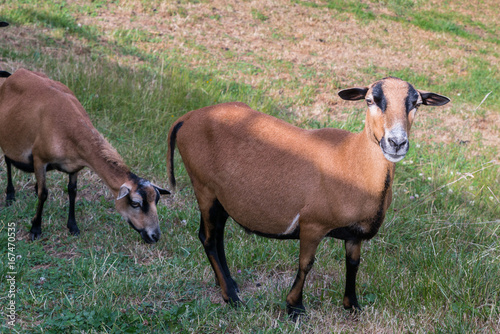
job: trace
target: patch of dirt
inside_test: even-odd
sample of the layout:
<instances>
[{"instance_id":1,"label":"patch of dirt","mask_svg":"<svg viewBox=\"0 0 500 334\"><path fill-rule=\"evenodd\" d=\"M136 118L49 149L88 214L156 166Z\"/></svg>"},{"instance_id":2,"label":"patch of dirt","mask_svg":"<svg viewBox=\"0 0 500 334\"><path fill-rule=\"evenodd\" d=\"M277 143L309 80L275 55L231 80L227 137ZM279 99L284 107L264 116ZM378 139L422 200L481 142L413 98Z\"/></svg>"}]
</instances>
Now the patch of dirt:
<instances>
[{"instance_id":1,"label":"patch of dirt","mask_svg":"<svg viewBox=\"0 0 500 334\"><path fill-rule=\"evenodd\" d=\"M328 117L343 119L342 110L352 108L352 103L340 100L336 94L339 89L354 86L366 85L388 71L409 70L427 75L431 82L453 74L467 75L466 59L478 51L492 45L479 41L472 43L457 37L451 38L441 33L426 31L414 26L395 22L376 20L360 22L351 13L340 13L320 6L316 8L281 0L250 1L222 0L195 3L185 2L166 2L147 4L136 0L105 5L95 15L79 15L78 22L99 26L108 40L113 41L115 31L134 29L150 33L158 38L153 42L136 42L139 48L154 53L175 52L184 57L192 68L215 68L219 70L221 79L232 80L267 89L269 95L278 99L305 95L304 90L313 90L313 100L294 107L292 111L302 119L315 118L321 121ZM424 139L433 134L434 139L450 143L460 137L473 137L474 131L480 131L486 145L500 145L500 122L498 113L488 110L482 120L470 115L466 118L450 116L448 111L453 107L453 103L437 111L421 112L418 117L425 124L428 117L436 117L448 125L437 135L431 127L426 127L421 135ZM369 2L370 9L377 13L392 14L385 6ZM478 9L471 5L461 4L456 6L466 15ZM492 66L499 66L499 57L493 55L485 56ZM486 1L485 7L493 9L493 1ZM491 126L481 127L481 121ZM323 1L314 1L321 5Z\"/></svg>"},{"instance_id":2,"label":"patch of dirt","mask_svg":"<svg viewBox=\"0 0 500 334\"><path fill-rule=\"evenodd\" d=\"M341 120L346 118L345 110L353 109L353 103L341 100L336 94L339 89L355 86L363 86L386 75L391 71L410 71L425 76L433 83L453 75L466 76L470 70L467 66L467 59L487 49L492 51L481 55L494 68L500 67L500 48L495 44L482 41L470 41L459 37L423 30L413 25L385 20L358 20L354 14L326 8L324 1L316 0L317 7L294 3L285 0L241 1L236 0L147 2L137 0L127 1L105 3L95 12L87 13L80 11L74 13L79 24L97 26L103 34L102 43L112 42L121 34L129 34L134 28L139 36L131 41L134 46L151 53L174 53L183 57L190 68L217 69L218 79L231 80L267 90L267 94L278 100L294 99L297 103L291 110L300 120L313 118L323 122L328 117ZM477 137L478 131L485 145L500 146L500 118L497 110L487 110L479 116L472 112L476 105L459 106L464 110L457 111L453 102L442 108L422 108L416 120L414 135L447 143ZM496 23L489 22L487 13L497 8L496 1L486 0L479 3L456 2L446 5L428 2L420 10L450 9L464 16L483 23L487 27L494 27ZM3 37L13 48L22 49L28 44L37 44L36 29L28 27L16 27L12 25L1 31ZM43 50L57 58L59 52L67 52L65 39L69 38L72 44L71 51L77 55L89 54L90 50L79 41L70 37L60 40L54 37L55 46ZM383 2L362 1L376 14L395 15ZM113 61L129 65L140 64L141 60L134 57L116 55ZM14 69L20 66L16 62L0 59L0 68ZM478 26L464 26L466 30L478 32ZM70 6L82 1L70 0Z\"/></svg>"},{"instance_id":3,"label":"patch of dirt","mask_svg":"<svg viewBox=\"0 0 500 334\"><path fill-rule=\"evenodd\" d=\"M53 257L61 259L71 259L80 255L76 252L76 248L72 247L73 248L68 250L66 247L61 247L65 249L63 251L59 250L62 248L54 244L45 244L43 248L47 254Z\"/></svg>"},{"instance_id":4,"label":"patch of dirt","mask_svg":"<svg viewBox=\"0 0 500 334\"><path fill-rule=\"evenodd\" d=\"M416 118L414 126L412 129L412 136L423 142L440 142L448 144L453 143L457 143L461 145L466 145L478 141L483 145L500 147L500 113L489 112L483 116L470 117L471 111L462 111L456 114L448 113L444 113L438 108L433 108L426 111L422 108Z\"/></svg>"}]
</instances>

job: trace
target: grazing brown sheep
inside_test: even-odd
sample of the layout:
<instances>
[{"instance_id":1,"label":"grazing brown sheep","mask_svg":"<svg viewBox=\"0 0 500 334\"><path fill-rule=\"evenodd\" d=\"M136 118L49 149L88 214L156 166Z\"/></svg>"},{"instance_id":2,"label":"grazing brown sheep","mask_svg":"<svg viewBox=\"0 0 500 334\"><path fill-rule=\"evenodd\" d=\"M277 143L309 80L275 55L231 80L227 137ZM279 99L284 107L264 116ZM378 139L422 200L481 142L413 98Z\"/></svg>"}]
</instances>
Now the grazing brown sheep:
<instances>
[{"instance_id":1,"label":"grazing brown sheep","mask_svg":"<svg viewBox=\"0 0 500 334\"><path fill-rule=\"evenodd\" d=\"M55 169L69 174L68 192L70 205L67 226L70 232L75 235L80 234L75 219L75 203L77 187L77 173L85 167L89 167L100 176L114 194L116 209L142 237L145 242L154 243L160 239L160 231L156 206L161 194L169 194L169 192L132 173L117 152L93 126L89 117L73 93L64 84L52 80L40 73L19 69L13 75L3 71L0 76L8 77L0 87L0 147L4 153L7 167L7 204L14 200L15 194L11 173L12 165L24 171L35 173L37 184L38 204L36 214L32 221L31 234L32 240L39 238L41 234L42 210L48 195L46 184L46 172Z\"/></svg>"}]
</instances>

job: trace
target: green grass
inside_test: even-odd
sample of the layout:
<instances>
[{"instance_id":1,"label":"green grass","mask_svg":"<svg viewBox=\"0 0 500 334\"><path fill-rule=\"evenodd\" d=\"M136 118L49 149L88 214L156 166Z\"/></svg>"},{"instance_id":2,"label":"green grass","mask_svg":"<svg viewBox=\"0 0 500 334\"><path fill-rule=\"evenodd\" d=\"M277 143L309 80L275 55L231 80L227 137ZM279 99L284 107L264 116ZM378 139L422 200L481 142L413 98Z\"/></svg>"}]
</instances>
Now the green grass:
<instances>
[{"instance_id":1,"label":"green grass","mask_svg":"<svg viewBox=\"0 0 500 334\"><path fill-rule=\"evenodd\" d=\"M252 17L263 22L267 21L269 18L268 16L256 9L252 9L251 11Z\"/></svg>"},{"instance_id":2,"label":"green grass","mask_svg":"<svg viewBox=\"0 0 500 334\"><path fill-rule=\"evenodd\" d=\"M344 251L341 241L329 239L320 244L315 265L306 284L305 301L309 317L297 325L287 320L284 301L298 266L298 242L271 240L245 234L234 222L229 222L226 231L227 257L246 307L234 310L223 303L209 264L197 238L199 215L188 178L181 164L176 165L179 192L170 200L162 200L159 210L163 235L158 245L146 245L115 212L109 191L90 172L84 173L79 184L80 193L76 210L78 224L82 232L80 237L69 236L66 227L67 209L66 176L56 172L49 173L49 197L44 214L42 240L28 242L26 236L36 205L33 177L16 171L17 201L8 209L0 199L0 255L4 264L7 257L7 223L16 221L19 239L15 244L17 322L13 330L28 333L128 333L145 332L206 333L235 332L289 333L358 332L494 332L500 317L500 297L498 289L500 278L500 175L498 165L498 147L484 147L479 140L467 145L413 142L408 156L397 166L393 203L378 236L363 245L362 262L358 277L358 295L365 312L355 317L342 309L344 274ZM47 28L36 33L36 43L15 48L0 43L0 57L28 68L41 70L72 88L96 125L137 173L163 186L167 183L165 160L167 131L172 122L187 111L215 103L234 100L246 102L254 108L309 128L332 126L358 132L363 127L364 109L357 104L345 112L349 114L346 121L331 119L323 121L295 119L289 110L292 103L307 103L314 92L296 83L299 92L293 101L275 101L268 97L265 89L236 82L217 80L216 69L190 69L170 50L162 54L148 54L134 47L134 43L149 40L143 31L125 29L113 31L114 41L104 44L97 28L78 25L71 15L74 8L64 3L23 1L7 4L0 12L0 19L22 26ZM480 100L487 92L498 88L498 71L490 68L480 54L468 60L474 69L469 76L429 81L428 76L409 70L389 73L447 94L465 90L474 78L474 89L468 89L470 96L455 103ZM139 58L141 64L125 65L112 61L114 54ZM8 267L0 266L0 290L6 292ZM45 52L46 47L68 50L56 58ZM492 95L484 106L498 110L499 98ZM78 43L89 45L89 52L82 55L74 53ZM5 165L0 164L0 190L6 186ZM366 68L367 78L385 72L384 68ZM92 14L102 3L87 4L86 11ZM258 71L241 63L241 70ZM290 64L274 62L285 70ZM0 331L10 332L3 322Z\"/></svg>"}]
</instances>

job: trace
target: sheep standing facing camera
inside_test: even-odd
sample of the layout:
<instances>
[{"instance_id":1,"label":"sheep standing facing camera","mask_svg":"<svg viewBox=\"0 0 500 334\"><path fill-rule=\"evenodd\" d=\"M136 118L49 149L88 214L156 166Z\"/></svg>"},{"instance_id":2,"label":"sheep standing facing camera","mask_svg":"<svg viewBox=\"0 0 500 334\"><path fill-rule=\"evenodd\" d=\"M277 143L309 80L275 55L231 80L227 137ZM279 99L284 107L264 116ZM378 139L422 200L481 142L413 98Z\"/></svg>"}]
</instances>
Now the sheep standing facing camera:
<instances>
[{"instance_id":1,"label":"sheep standing facing camera","mask_svg":"<svg viewBox=\"0 0 500 334\"><path fill-rule=\"evenodd\" d=\"M441 95L417 90L410 84L397 78L389 77L364 87L346 89L339 92L341 98L347 100L365 99L368 107L364 130L358 134L336 129L305 130L268 115L253 110L243 103L225 103L192 111L179 118L172 126L169 132L167 160L171 188L176 187L173 171L173 155L176 144L192 183L201 213L199 236L214 271L225 301L237 305L240 301L237 295L238 288L229 271L224 250L223 234L226 221L229 215L246 230L267 237L282 239L300 239L299 269L292 287L286 299L288 312L293 319L305 311L302 301L304 281L314 262L316 250L321 240L326 236L344 240L346 252L346 283L343 304L346 309L360 309L355 291L355 282L359 264L362 241L370 239L378 232L392 199L392 186L396 163L405 157L409 147L408 135L418 107L422 105L440 106L448 103L449 99Z\"/></svg>"}]
</instances>

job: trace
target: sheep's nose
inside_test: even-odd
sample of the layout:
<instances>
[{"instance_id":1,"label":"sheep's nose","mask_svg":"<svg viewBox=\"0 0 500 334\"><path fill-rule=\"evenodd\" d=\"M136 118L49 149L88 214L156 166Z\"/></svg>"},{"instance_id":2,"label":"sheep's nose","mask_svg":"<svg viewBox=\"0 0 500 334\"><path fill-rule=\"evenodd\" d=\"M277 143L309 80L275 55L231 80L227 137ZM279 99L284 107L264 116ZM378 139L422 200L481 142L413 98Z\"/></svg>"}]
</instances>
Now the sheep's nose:
<instances>
[{"instance_id":1,"label":"sheep's nose","mask_svg":"<svg viewBox=\"0 0 500 334\"><path fill-rule=\"evenodd\" d=\"M151 239L155 241L156 243L160 238L161 233L159 231L155 231L155 232L151 234Z\"/></svg>"},{"instance_id":2,"label":"sheep's nose","mask_svg":"<svg viewBox=\"0 0 500 334\"><path fill-rule=\"evenodd\" d=\"M392 138L388 138L388 141L391 147L392 147L397 151L404 147L408 144L408 142L407 138L403 137L394 137Z\"/></svg>"}]
</instances>

